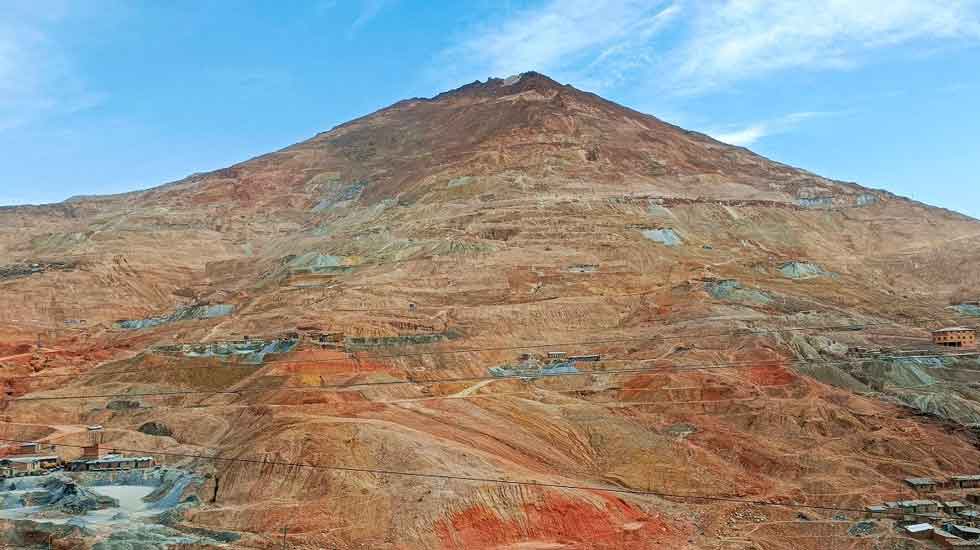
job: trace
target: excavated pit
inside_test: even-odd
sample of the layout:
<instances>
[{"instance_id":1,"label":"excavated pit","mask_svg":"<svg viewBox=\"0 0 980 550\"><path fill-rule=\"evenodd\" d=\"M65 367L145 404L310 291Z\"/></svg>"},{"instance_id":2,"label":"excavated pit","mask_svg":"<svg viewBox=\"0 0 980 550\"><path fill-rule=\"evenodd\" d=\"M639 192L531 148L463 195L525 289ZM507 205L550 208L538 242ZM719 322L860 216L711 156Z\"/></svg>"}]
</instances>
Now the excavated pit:
<instances>
[{"instance_id":1,"label":"excavated pit","mask_svg":"<svg viewBox=\"0 0 980 550\"><path fill-rule=\"evenodd\" d=\"M118 550L131 548L166 549L178 544L211 544L219 542L204 534L182 532L176 523L184 511L197 505L196 497L188 495L190 489L201 484L204 480L198 475L179 469L156 469L110 472L58 472L41 476L9 478L0 482L0 541L26 548L45 548L49 546L31 544L42 533L60 538L66 535L94 544L93 549ZM214 535L226 541L230 534L224 533Z\"/></svg>"},{"instance_id":2,"label":"excavated pit","mask_svg":"<svg viewBox=\"0 0 980 550\"><path fill-rule=\"evenodd\" d=\"M119 329L130 330L138 330L156 327L182 321L212 319L231 315L235 309L233 305L225 304L215 304L213 305L201 305L179 308L172 313L165 316L117 321L114 326Z\"/></svg>"}]
</instances>

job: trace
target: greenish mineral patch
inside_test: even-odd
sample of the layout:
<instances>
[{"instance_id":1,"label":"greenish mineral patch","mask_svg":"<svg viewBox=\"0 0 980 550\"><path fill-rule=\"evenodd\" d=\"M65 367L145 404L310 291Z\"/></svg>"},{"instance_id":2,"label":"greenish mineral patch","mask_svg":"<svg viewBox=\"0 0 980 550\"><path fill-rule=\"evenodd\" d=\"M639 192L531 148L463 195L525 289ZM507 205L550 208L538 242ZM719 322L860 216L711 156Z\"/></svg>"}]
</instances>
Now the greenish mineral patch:
<instances>
[{"instance_id":1,"label":"greenish mineral patch","mask_svg":"<svg viewBox=\"0 0 980 550\"><path fill-rule=\"evenodd\" d=\"M227 304L214 304L212 305L199 305L179 308L171 314L165 316L131 320L123 320L115 323L115 327L126 330L139 330L182 321L209 319L227 316L232 314L235 306Z\"/></svg>"},{"instance_id":2,"label":"greenish mineral patch","mask_svg":"<svg viewBox=\"0 0 980 550\"><path fill-rule=\"evenodd\" d=\"M955 310L960 314L968 316L980 317L980 305L974 304L965 303L963 304L958 304L951 307Z\"/></svg>"},{"instance_id":3,"label":"greenish mineral patch","mask_svg":"<svg viewBox=\"0 0 980 550\"><path fill-rule=\"evenodd\" d=\"M902 388L914 388L932 385L938 381L926 371L926 367L922 364L902 359L885 362L875 362L869 365L865 370L872 378L883 382L887 385Z\"/></svg>"},{"instance_id":4,"label":"greenish mineral patch","mask_svg":"<svg viewBox=\"0 0 980 550\"><path fill-rule=\"evenodd\" d=\"M646 229L641 231L644 236L649 239L662 244L673 247L681 245L683 242L681 238L673 229L667 228L661 228L657 229Z\"/></svg>"},{"instance_id":5,"label":"greenish mineral patch","mask_svg":"<svg viewBox=\"0 0 980 550\"><path fill-rule=\"evenodd\" d=\"M447 185L448 188L454 188L463 186L468 185L474 182L476 180L471 176L460 176L462 177L457 177L450 180Z\"/></svg>"},{"instance_id":6,"label":"greenish mineral patch","mask_svg":"<svg viewBox=\"0 0 980 550\"><path fill-rule=\"evenodd\" d=\"M326 273L350 271L351 267L346 257L317 253L319 252L310 252L291 259L287 264L287 268L293 272Z\"/></svg>"},{"instance_id":7,"label":"greenish mineral patch","mask_svg":"<svg viewBox=\"0 0 980 550\"><path fill-rule=\"evenodd\" d=\"M798 357L809 360L818 360L826 356L832 357L838 359L844 358L848 352L848 347L825 336L815 335L805 335L797 333L792 335L789 341L789 345Z\"/></svg>"},{"instance_id":8,"label":"greenish mineral patch","mask_svg":"<svg viewBox=\"0 0 980 550\"><path fill-rule=\"evenodd\" d=\"M193 344L180 344L160 345L149 348L150 352L155 354L202 358L214 358L226 362L233 361L242 363L259 365L265 361L265 356L288 353L294 350L299 342L298 338L289 337L284 338L265 340L261 339L253 339L240 341L212 342Z\"/></svg>"},{"instance_id":9,"label":"greenish mineral patch","mask_svg":"<svg viewBox=\"0 0 980 550\"><path fill-rule=\"evenodd\" d=\"M707 292L715 299L735 302L765 305L773 302L773 297L768 293L754 289L748 288L743 288L737 280L731 279L726 280L707 282L705 286Z\"/></svg>"},{"instance_id":10,"label":"greenish mineral patch","mask_svg":"<svg viewBox=\"0 0 980 550\"><path fill-rule=\"evenodd\" d=\"M782 264L779 269L782 274L786 277L794 279L807 279L830 275L822 267L814 263L798 261L793 261Z\"/></svg>"},{"instance_id":11,"label":"greenish mineral patch","mask_svg":"<svg viewBox=\"0 0 980 550\"><path fill-rule=\"evenodd\" d=\"M797 204L802 207L807 208L828 208L833 206L833 197L827 196L821 197L803 197L797 199Z\"/></svg>"},{"instance_id":12,"label":"greenish mineral patch","mask_svg":"<svg viewBox=\"0 0 980 550\"><path fill-rule=\"evenodd\" d=\"M35 262L33 263L25 263L0 266L0 280L13 279L54 271L63 271L61 272L73 271L77 266L77 262Z\"/></svg>"},{"instance_id":13,"label":"greenish mineral patch","mask_svg":"<svg viewBox=\"0 0 980 550\"><path fill-rule=\"evenodd\" d=\"M855 204L858 206L867 206L878 202L878 197L872 194L868 193L860 194L856 199Z\"/></svg>"},{"instance_id":14,"label":"greenish mineral patch","mask_svg":"<svg viewBox=\"0 0 980 550\"><path fill-rule=\"evenodd\" d=\"M312 230L312 235L320 237L327 236L333 233L333 229L327 225L320 225Z\"/></svg>"},{"instance_id":15,"label":"greenish mineral patch","mask_svg":"<svg viewBox=\"0 0 980 550\"><path fill-rule=\"evenodd\" d=\"M488 370L492 376L501 377L511 377L534 378L552 376L558 376L579 373L575 361L570 360L547 364L543 364L537 361L524 361L517 364L507 364L499 366L490 367Z\"/></svg>"},{"instance_id":16,"label":"greenish mineral patch","mask_svg":"<svg viewBox=\"0 0 980 550\"><path fill-rule=\"evenodd\" d=\"M675 424L667 428L666 432L671 436L685 438L697 432L697 429L695 425L688 423L678 423L680 424Z\"/></svg>"},{"instance_id":17,"label":"greenish mineral patch","mask_svg":"<svg viewBox=\"0 0 980 550\"><path fill-rule=\"evenodd\" d=\"M646 208L647 214L653 217L663 218L667 218L672 217L671 211L667 208L656 202L650 202Z\"/></svg>"},{"instance_id":18,"label":"greenish mineral patch","mask_svg":"<svg viewBox=\"0 0 980 550\"><path fill-rule=\"evenodd\" d=\"M329 209L339 204L355 200L359 198L362 192L368 185L368 181L360 180L336 192L323 197L313 209L314 211L318 212Z\"/></svg>"}]
</instances>

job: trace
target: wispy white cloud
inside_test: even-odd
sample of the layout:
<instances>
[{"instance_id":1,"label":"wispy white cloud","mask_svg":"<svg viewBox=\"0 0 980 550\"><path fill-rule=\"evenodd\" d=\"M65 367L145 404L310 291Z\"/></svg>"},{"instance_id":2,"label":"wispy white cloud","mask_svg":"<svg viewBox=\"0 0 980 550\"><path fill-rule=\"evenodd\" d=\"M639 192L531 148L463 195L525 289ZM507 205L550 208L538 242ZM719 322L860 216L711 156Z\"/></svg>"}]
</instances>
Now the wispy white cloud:
<instances>
[{"instance_id":1,"label":"wispy white cloud","mask_svg":"<svg viewBox=\"0 0 980 550\"><path fill-rule=\"evenodd\" d=\"M897 46L917 43L925 48L944 42L980 40L980 0L817 0L809 2L794 0L643 1L639 0L549 0L533 8L515 12L465 30L455 45L440 54L437 65L458 81L489 76L503 76L532 69L550 73L579 85L599 89L629 83L671 92L702 92L743 80L791 69L821 70L849 68L867 62L873 53Z\"/></svg>"},{"instance_id":2,"label":"wispy white cloud","mask_svg":"<svg viewBox=\"0 0 980 550\"><path fill-rule=\"evenodd\" d=\"M756 123L738 130L731 131L723 133L710 133L718 140L732 145L743 146L748 146L753 144L761 138L768 135L768 126L764 123Z\"/></svg>"},{"instance_id":3,"label":"wispy white cloud","mask_svg":"<svg viewBox=\"0 0 980 550\"><path fill-rule=\"evenodd\" d=\"M322 15L330 11L337 6L337 0L320 0L313 5L313 12L319 15Z\"/></svg>"},{"instance_id":4,"label":"wispy white cloud","mask_svg":"<svg viewBox=\"0 0 980 550\"><path fill-rule=\"evenodd\" d=\"M765 137L790 131L805 121L815 118L837 115L842 113L828 112L797 112L772 119L754 122L740 127L710 130L706 133L718 140L732 145L743 146L748 146L753 144Z\"/></svg>"},{"instance_id":5,"label":"wispy white cloud","mask_svg":"<svg viewBox=\"0 0 980 550\"><path fill-rule=\"evenodd\" d=\"M721 3L695 3L686 40L671 52L671 77L676 85L699 91L788 69L841 69L860 65L876 52L891 47L918 42L928 42L922 47L933 47L937 41L980 40L980 2L973 0L831 0L805 2L790 0L729 0Z\"/></svg>"},{"instance_id":6,"label":"wispy white cloud","mask_svg":"<svg viewBox=\"0 0 980 550\"><path fill-rule=\"evenodd\" d=\"M377 17L390 2L390 0L362 0L360 12L353 22L348 30L348 38L352 38L361 28Z\"/></svg>"},{"instance_id":7,"label":"wispy white cloud","mask_svg":"<svg viewBox=\"0 0 980 550\"><path fill-rule=\"evenodd\" d=\"M461 40L439 56L439 72L446 80L467 80L496 76L505 76L529 70L536 70L554 75L559 78L573 78L577 84L601 89L618 82L635 68L650 64L654 60L650 42L654 35L681 12L679 4L653 0L551 0L542 6L511 13L502 20L487 22L466 31Z\"/></svg>"},{"instance_id":8,"label":"wispy white cloud","mask_svg":"<svg viewBox=\"0 0 980 550\"><path fill-rule=\"evenodd\" d=\"M48 116L70 113L93 106L102 100L102 96L89 90L73 69L67 56L46 31L47 26L61 20L66 13L62 5L52 1L50 9L38 9L30 4L14 1L0 17L0 131L16 128Z\"/></svg>"}]
</instances>

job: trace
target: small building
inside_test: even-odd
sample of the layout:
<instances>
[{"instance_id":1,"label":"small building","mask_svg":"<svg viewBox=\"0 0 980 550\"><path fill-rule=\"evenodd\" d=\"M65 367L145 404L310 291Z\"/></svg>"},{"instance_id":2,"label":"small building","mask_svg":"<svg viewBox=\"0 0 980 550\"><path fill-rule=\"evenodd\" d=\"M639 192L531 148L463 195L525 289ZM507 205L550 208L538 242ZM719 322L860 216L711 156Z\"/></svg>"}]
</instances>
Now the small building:
<instances>
[{"instance_id":1,"label":"small building","mask_svg":"<svg viewBox=\"0 0 980 550\"><path fill-rule=\"evenodd\" d=\"M980 521L980 512L973 509L964 509L964 510L957 512L956 516L957 515L972 521Z\"/></svg>"},{"instance_id":2,"label":"small building","mask_svg":"<svg viewBox=\"0 0 980 550\"><path fill-rule=\"evenodd\" d=\"M906 534L917 539L927 539L931 538L933 531L933 526L928 523L920 523L908 525L903 528Z\"/></svg>"},{"instance_id":3,"label":"small building","mask_svg":"<svg viewBox=\"0 0 980 550\"><path fill-rule=\"evenodd\" d=\"M109 453L98 443L94 443L91 445L82 447L81 459L88 459L88 460L101 458L107 455Z\"/></svg>"},{"instance_id":4,"label":"small building","mask_svg":"<svg viewBox=\"0 0 980 550\"><path fill-rule=\"evenodd\" d=\"M932 540L943 545L950 546L952 542L964 540L944 529L937 527L933 529Z\"/></svg>"},{"instance_id":5,"label":"small building","mask_svg":"<svg viewBox=\"0 0 980 550\"><path fill-rule=\"evenodd\" d=\"M30 458L9 458L0 462L0 466L11 469L12 475L30 475L40 471L40 464Z\"/></svg>"},{"instance_id":6,"label":"small building","mask_svg":"<svg viewBox=\"0 0 980 550\"><path fill-rule=\"evenodd\" d=\"M944 529L950 533L960 538L968 540L980 540L980 529L975 528L973 527L960 525L949 523L944 526Z\"/></svg>"},{"instance_id":7,"label":"small building","mask_svg":"<svg viewBox=\"0 0 980 550\"><path fill-rule=\"evenodd\" d=\"M7 466L0 466L0 478L6 478L13 477L15 471L11 467Z\"/></svg>"},{"instance_id":8,"label":"small building","mask_svg":"<svg viewBox=\"0 0 980 550\"><path fill-rule=\"evenodd\" d=\"M28 455L35 455L41 453L41 444L34 442L30 442L28 443L24 443L15 448L12 452L13 455L17 455L21 456Z\"/></svg>"},{"instance_id":9,"label":"small building","mask_svg":"<svg viewBox=\"0 0 980 550\"><path fill-rule=\"evenodd\" d=\"M950 477L950 481L953 487L958 488L976 488L980 487L980 475L957 475Z\"/></svg>"},{"instance_id":10,"label":"small building","mask_svg":"<svg viewBox=\"0 0 980 550\"><path fill-rule=\"evenodd\" d=\"M553 352L547 352L547 356L549 360L554 361L563 361L567 355L566 352L551 351Z\"/></svg>"},{"instance_id":11,"label":"small building","mask_svg":"<svg viewBox=\"0 0 980 550\"><path fill-rule=\"evenodd\" d=\"M100 458L87 460L83 459L70 462L65 468L70 471L113 471L151 468L155 466L155 460L151 457L129 457L113 454L109 454Z\"/></svg>"},{"instance_id":12,"label":"small building","mask_svg":"<svg viewBox=\"0 0 980 550\"><path fill-rule=\"evenodd\" d=\"M888 516L891 509L885 505L870 505L865 508L866 514L867 517L873 519L883 518Z\"/></svg>"},{"instance_id":13,"label":"small building","mask_svg":"<svg viewBox=\"0 0 980 550\"><path fill-rule=\"evenodd\" d=\"M568 357L569 361L576 362L598 362L601 358L599 354L593 354L591 355L584 355L574 356Z\"/></svg>"},{"instance_id":14,"label":"small building","mask_svg":"<svg viewBox=\"0 0 980 550\"><path fill-rule=\"evenodd\" d=\"M964 327L950 327L948 328L940 329L932 332L932 338L933 344L946 347L961 348L976 348L977 346L975 329Z\"/></svg>"},{"instance_id":15,"label":"small building","mask_svg":"<svg viewBox=\"0 0 980 550\"><path fill-rule=\"evenodd\" d=\"M976 492L974 492L966 495L966 499L969 503L976 504L980 504L980 493Z\"/></svg>"},{"instance_id":16,"label":"small building","mask_svg":"<svg viewBox=\"0 0 980 550\"><path fill-rule=\"evenodd\" d=\"M930 500L909 500L905 501L900 501L898 504L902 511L907 514L928 514L938 512L939 504L938 502Z\"/></svg>"},{"instance_id":17,"label":"small building","mask_svg":"<svg viewBox=\"0 0 980 550\"><path fill-rule=\"evenodd\" d=\"M948 501L942 503L944 509L948 512L952 514L956 514L966 509L968 506L964 503L960 501Z\"/></svg>"},{"instance_id":18,"label":"small building","mask_svg":"<svg viewBox=\"0 0 980 550\"><path fill-rule=\"evenodd\" d=\"M938 480L931 478L908 478L903 481L918 492L932 492L936 490L939 484Z\"/></svg>"},{"instance_id":19,"label":"small building","mask_svg":"<svg viewBox=\"0 0 980 550\"><path fill-rule=\"evenodd\" d=\"M17 457L0 460L0 467L8 468L12 470L13 475L30 475L39 473L49 469L56 468L60 462L59 456L51 456L43 456Z\"/></svg>"}]
</instances>

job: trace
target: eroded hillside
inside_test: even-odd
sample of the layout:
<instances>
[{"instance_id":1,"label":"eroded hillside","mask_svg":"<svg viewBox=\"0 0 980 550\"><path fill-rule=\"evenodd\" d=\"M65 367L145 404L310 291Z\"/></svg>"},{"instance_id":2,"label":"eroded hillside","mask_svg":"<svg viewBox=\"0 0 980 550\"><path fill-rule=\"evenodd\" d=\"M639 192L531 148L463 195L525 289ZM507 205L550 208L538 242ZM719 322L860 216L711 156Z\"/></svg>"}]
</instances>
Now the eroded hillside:
<instances>
[{"instance_id":1,"label":"eroded hillside","mask_svg":"<svg viewBox=\"0 0 980 550\"><path fill-rule=\"evenodd\" d=\"M407 100L283 150L144 192L0 210L0 362L5 379L3 438L61 444L69 455L88 442L84 426L104 425L107 446L141 451L197 475L184 496L195 496L167 525L215 541L267 547L283 535L294 548L828 548L916 547L884 521L866 525L846 510L913 495L903 477L976 473L980 452L970 427L980 420L975 359L928 348L929 328L971 322L980 309L954 305L977 299L980 222L879 191L825 179L676 127L529 72L510 79L475 83L430 99ZM91 543L104 535L82 529L68 536ZM894 358L914 348L927 360Z\"/></svg>"}]
</instances>

